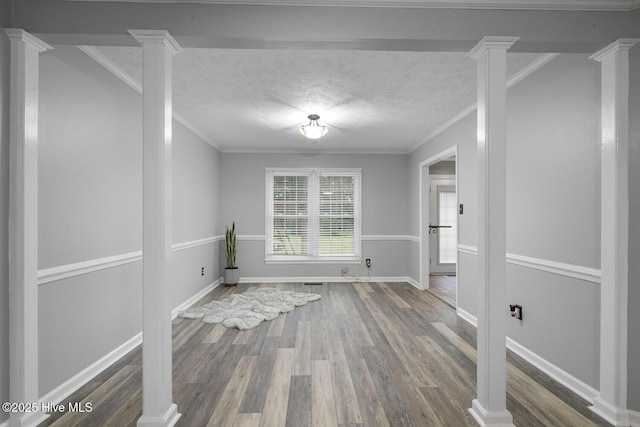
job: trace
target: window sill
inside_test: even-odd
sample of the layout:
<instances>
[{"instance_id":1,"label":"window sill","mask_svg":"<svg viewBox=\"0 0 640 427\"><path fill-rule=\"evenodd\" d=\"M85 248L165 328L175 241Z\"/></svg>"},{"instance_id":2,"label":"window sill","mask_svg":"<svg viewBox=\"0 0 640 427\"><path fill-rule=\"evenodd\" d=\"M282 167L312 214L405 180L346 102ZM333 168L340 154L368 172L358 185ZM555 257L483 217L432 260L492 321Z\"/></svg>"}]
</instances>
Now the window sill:
<instances>
[{"instance_id":1,"label":"window sill","mask_svg":"<svg viewBox=\"0 0 640 427\"><path fill-rule=\"evenodd\" d=\"M362 263L362 259L359 257L324 257L320 258L298 257L276 256L265 258L265 264L358 264Z\"/></svg>"}]
</instances>

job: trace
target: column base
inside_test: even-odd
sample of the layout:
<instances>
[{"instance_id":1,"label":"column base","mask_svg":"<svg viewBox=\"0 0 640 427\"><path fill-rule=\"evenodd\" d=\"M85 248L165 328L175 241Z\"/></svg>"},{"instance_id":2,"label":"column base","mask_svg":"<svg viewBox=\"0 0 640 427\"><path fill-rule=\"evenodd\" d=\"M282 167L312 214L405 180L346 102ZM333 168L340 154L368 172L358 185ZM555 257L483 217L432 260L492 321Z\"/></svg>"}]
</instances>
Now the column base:
<instances>
[{"instance_id":1,"label":"column base","mask_svg":"<svg viewBox=\"0 0 640 427\"><path fill-rule=\"evenodd\" d=\"M472 406L469 411L479 425L489 427L514 427L512 416L509 411L489 412L484 409L477 399L473 399Z\"/></svg>"},{"instance_id":2,"label":"column base","mask_svg":"<svg viewBox=\"0 0 640 427\"><path fill-rule=\"evenodd\" d=\"M158 417L143 415L138 419L137 424L138 427L173 427L177 422L181 416L181 414L177 412L177 405L172 403L167 412L162 416Z\"/></svg>"},{"instance_id":3,"label":"column base","mask_svg":"<svg viewBox=\"0 0 640 427\"><path fill-rule=\"evenodd\" d=\"M593 406L589 407L592 411L610 423L615 426L630 426L629 410L618 408L610 404L599 397L594 398Z\"/></svg>"}]
</instances>

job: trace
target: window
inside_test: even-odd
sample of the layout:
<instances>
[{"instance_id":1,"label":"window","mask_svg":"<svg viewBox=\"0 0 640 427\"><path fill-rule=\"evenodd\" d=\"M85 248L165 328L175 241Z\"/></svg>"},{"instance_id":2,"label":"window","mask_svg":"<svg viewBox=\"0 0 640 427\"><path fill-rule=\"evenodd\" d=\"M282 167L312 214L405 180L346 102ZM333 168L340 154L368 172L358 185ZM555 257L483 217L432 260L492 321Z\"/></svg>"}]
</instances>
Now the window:
<instances>
[{"instance_id":1,"label":"window","mask_svg":"<svg viewBox=\"0 0 640 427\"><path fill-rule=\"evenodd\" d=\"M442 186L438 186L438 209L438 224L442 226L448 226L451 228L440 228L438 242L438 264L456 263L457 258L457 212L455 187L446 186L442 190Z\"/></svg>"},{"instance_id":2,"label":"window","mask_svg":"<svg viewBox=\"0 0 640 427\"><path fill-rule=\"evenodd\" d=\"M361 171L352 169L266 169L266 260L275 262L308 261L314 262L360 260L360 211Z\"/></svg>"}]
</instances>

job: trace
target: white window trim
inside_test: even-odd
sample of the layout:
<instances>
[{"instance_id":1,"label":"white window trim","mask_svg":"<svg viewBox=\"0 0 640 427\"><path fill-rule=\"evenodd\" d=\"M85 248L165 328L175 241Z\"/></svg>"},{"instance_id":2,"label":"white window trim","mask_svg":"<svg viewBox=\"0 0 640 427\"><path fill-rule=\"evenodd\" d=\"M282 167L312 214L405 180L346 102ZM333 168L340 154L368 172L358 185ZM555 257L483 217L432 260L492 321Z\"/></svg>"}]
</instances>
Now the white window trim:
<instances>
[{"instance_id":1,"label":"white window trim","mask_svg":"<svg viewBox=\"0 0 640 427\"><path fill-rule=\"evenodd\" d=\"M362 170L358 168L265 168L265 264L272 264L357 264L362 262L361 251L361 243L362 239L361 226ZM322 173L333 176L355 176L354 191L356 198L354 205L354 235L355 255L331 256L309 255L300 256L290 255L269 255L272 245L273 223L270 219L273 211L273 183L272 179L273 175L284 176L318 176ZM317 198L309 198L309 212L318 211ZM316 233L310 233L309 240L309 248L316 247ZM309 193L316 192L319 180L311 179Z\"/></svg>"}]
</instances>

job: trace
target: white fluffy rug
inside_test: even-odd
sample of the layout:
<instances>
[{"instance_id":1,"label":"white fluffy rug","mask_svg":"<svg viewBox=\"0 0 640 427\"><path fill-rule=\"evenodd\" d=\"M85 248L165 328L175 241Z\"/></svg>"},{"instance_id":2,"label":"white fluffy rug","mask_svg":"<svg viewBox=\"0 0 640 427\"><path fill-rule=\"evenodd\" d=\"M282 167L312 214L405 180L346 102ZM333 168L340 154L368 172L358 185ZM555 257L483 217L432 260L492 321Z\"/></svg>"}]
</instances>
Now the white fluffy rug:
<instances>
[{"instance_id":1,"label":"white fluffy rug","mask_svg":"<svg viewBox=\"0 0 640 427\"><path fill-rule=\"evenodd\" d=\"M234 294L219 301L214 301L202 306L190 308L180 313L178 317L191 318L200 318L206 323L220 323L229 328L236 327L243 330L253 328L265 320L271 320L275 318L281 313L290 312L298 306L303 306L309 302L319 300L322 296L315 294L298 293L289 291L284 291L274 288L266 287L241 294Z\"/></svg>"}]
</instances>

